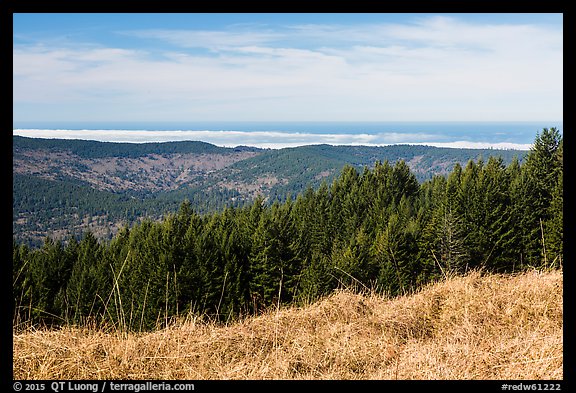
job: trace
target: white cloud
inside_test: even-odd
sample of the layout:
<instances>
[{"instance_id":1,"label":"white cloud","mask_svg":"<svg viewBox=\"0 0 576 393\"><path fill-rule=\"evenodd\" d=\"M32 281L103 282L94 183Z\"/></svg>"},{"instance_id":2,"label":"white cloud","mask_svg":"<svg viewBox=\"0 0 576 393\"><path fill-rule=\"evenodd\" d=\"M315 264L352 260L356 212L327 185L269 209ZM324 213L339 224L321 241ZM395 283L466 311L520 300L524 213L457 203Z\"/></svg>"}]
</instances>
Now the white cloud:
<instances>
[{"instance_id":1,"label":"white cloud","mask_svg":"<svg viewBox=\"0 0 576 393\"><path fill-rule=\"evenodd\" d=\"M319 144L369 146L382 146L396 144L411 144L458 148L485 148L527 150L531 148L529 144L519 144L503 142L482 142L458 141L452 142L435 142L433 138L438 138L438 135L419 133L396 133L392 132L376 134L332 134L328 133L322 134L294 132L266 131L242 131L224 130L220 131L198 130L179 130L165 131L143 130L77 130L21 129L13 129L13 135L37 138L78 139L102 141L107 142L122 142L135 143L181 141L191 140L202 141L225 147L234 147L242 145L274 149Z\"/></svg>"},{"instance_id":2,"label":"white cloud","mask_svg":"<svg viewBox=\"0 0 576 393\"><path fill-rule=\"evenodd\" d=\"M148 29L150 30L138 30L121 32L124 34L136 37L166 41L174 45L186 48L207 48L215 50L219 50L241 46L263 45L272 42L281 37L280 34L273 32L249 31L231 31L193 30Z\"/></svg>"},{"instance_id":3,"label":"white cloud","mask_svg":"<svg viewBox=\"0 0 576 393\"><path fill-rule=\"evenodd\" d=\"M198 30L141 30L123 33L145 40L156 39L174 46L161 51L156 48L128 49L101 46L94 43L71 46L53 47L16 45L13 52L14 78L14 117L19 120L30 116L29 103L42 113L42 103L51 108L42 115L52 119L67 119L76 115L87 120L186 120L190 119L203 120L387 120L540 120L544 118L562 119L562 31L534 25L495 24L491 25L470 23L455 18L434 17L419 19L409 24L381 24L346 26L330 25L285 26L275 30L250 25L216 31ZM198 52L196 48L205 48L208 52Z\"/></svg>"},{"instance_id":4,"label":"white cloud","mask_svg":"<svg viewBox=\"0 0 576 393\"><path fill-rule=\"evenodd\" d=\"M524 144L504 142L499 142L495 143L485 142L461 141L456 141L452 142L442 142L420 143L413 143L419 145L426 145L430 146L451 148L466 149L490 149L513 150L521 150L528 151L532 146L532 144Z\"/></svg>"}]
</instances>

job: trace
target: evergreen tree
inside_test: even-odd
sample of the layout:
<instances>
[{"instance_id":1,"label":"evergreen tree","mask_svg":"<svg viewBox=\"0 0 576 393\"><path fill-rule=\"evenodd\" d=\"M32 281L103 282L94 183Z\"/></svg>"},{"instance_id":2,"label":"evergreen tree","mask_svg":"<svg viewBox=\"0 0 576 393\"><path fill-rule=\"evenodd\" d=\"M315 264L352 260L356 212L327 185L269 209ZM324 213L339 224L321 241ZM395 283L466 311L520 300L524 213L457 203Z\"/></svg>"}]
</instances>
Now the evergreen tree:
<instances>
[{"instance_id":1,"label":"evergreen tree","mask_svg":"<svg viewBox=\"0 0 576 393\"><path fill-rule=\"evenodd\" d=\"M361 174L352 166L345 167L330 187L323 182L316 191L311 186L294 198L288 196L271 204L262 197L240 208L230 207L219 212L202 215L193 210L194 204L184 199L176 213L167 213L159 222L147 219L123 229L108 242L99 243L91 232L84 234L79 242L71 237L66 244L47 238L39 249L32 249L13 242L13 289L15 321L28 320L34 323L86 323L91 319L123 329L143 330L155 328L189 312L206 313L223 321L268 307L295 302L311 302L341 286L359 289L377 288L392 295L407 293L425 283L454 272L461 273L474 268L505 272L529 266L561 267L563 254L563 140L557 129L543 129L523 164L516 158L507 168L501 158L470 160L463 169L458 163L447 177L436 176L420 185L405 162L376 162L372 170L365 166Z\"/></svg>"},{"instance_id":2,"label":"evergreen tree","mask_svg":"<svg viewBox=\"0 0 576 393\"><path fill-rule=\"evenodd\" d=\"M510 191L516 219L516 230L519 234L520 239L521 259L523 265L540 266L547 261L546 243L551 250L551 256L552 260L561 255L561 240L562 236L560 207L562 203L560 196L563 192L562 169L562 138L559 131L554 128L549 129L545 128L537 136L534 144L526 158L526 162L522 165L520 176L512 182ZM551 233L546 233L549 227Z\"/></svg>"},{"instance_id":3,"label":"evergreen tree","mask_svg":"<svg viewBox=\"0 0 576 393\"><path fill-rule=\"evenodd\" d=\"M379 267L372 257L371 252L371 247L373 242L362 226L350 241L347 246L333 254L333 265L335 270L332 274L337 277L340 284L345 287L360 290L369 289L375 287Z\"/></svg>"},{"instance_id":4,"label":"evergreen tree","mask_svg":"<svg viewBox=\"0 0 576 393\"><path fill-rule=\"evenodd\" d=\"M377 286L389 294L393 295L406 293L412 290L421 271L418 261L415 257L418 253L418 245L416 239L418 238L420 229L416 219L412 214L408 199L403 197L396 212L392 213L386 225L378 229L372 252L374 261L379 267L378 282Z\"/></svg>"},{"instance_id":5,"label":"evergreen tree","mask_svg":"<svg viewBox=\"0 0 576 393\"><path fill-rule=\"evenodd\" d=\"M299 262L296 257L293 242L295 235L295 227L290 217L291 203L287 201L282 207L276 202L266 214L262 215L260 223L253 237L250 264L252 271L251 277L253 278L251 292L265 307L278 302L288 302L293 298L296 288L297 278L296 274L299 270Z\"/></svg>"},{"instance_id":6,"label":"evergreen tree","mask_svg":"<svg viewBox=\"0 0 576 393\"><path fill-rule=\"evenodd\" d=\"M534 208L538 210L538 216L544 220L549 219L548 208L552 199L552 194L557 184L559 175L562 169L562 163L559 158L559 154L562 150L560 147L562 143L562 137L559 131L555 128L544 128L541 133L537 134L535 141L529 153L526 157L525 170L534 183L535 188L532 192L536 195Z\"/></svg>"},{"instance_id":7,"label":"evergreen tree","mask_svg":"<svg viewBox=\"0 0 576 393\"><path fill-rule=\"evenodd\" d=\"M446 181L436 180L435 200L430 219L427 223L426 234L429 238L428 243L429 252L433 260L429 264L434 263L444 276L449 273L466 271L469 257L465 243L467 235L463 218L464 211L461 200L462 193L461 188L462 169L460 165L456 165Z\"/></svg>"},{"instance_id":8,"label":"evergreen tree","mask_svg":"<svg viewBox=\"0 0 576 393\"><path fill-rule=\"evenodd\" d=\"M12 280L13 306L14 320L19 322L30 321L32 318L31 311L31 307L34 300L31 291L32 282L31 281L31 269L29 265L30 251L26 244L18 245L13 239L12 258L12 268L13 276Z\"/></svg>"},{"instance_id":9,"label":"evergreen tree","mask_svg":"<svg viewBox=\"0 0 576 393\"><path fill-rule=\"evenodd\" d=\"M300 287L297 297L298 301L302 304L309 304L328 294L332 290L337 288L338 284L334 269L333 261L330 255L326 255L315 250L310 256L308 261L302 271L300 277Z\"/></svg>"},{"instance_id":10,"label":"evergreen tree","mask_svg":"<svg viewBox=\"0 0 576 393\"><path fill-rule=\"evenodd\" d=\"M404 160L398 160L395 165L392 172L391 183L391 187L393 194L393 201L395 205L399 204L402 197L412 198L418 194L420 188L416 178Z\"/></svg>"},{"instance_id":11,"label":"evergreen tree","mask_svg":"<svg viewBox=\"0 0 576 393\"><path fill-rule=\"evenodd\" d=\"M84 236L78 245L77 250L77 259L74 264L66 289L66 302L69 308L69 315L72 322L79 323L85 322L90 318L98 320L104 315L105 309L105 299L110 292L112 280L111 279L112 275L109 267L105 265L101 246L91 232L86 232Z\"/></svg>"},{"instance_id":12,"label":"evergreen tree","mask_svg":"<svg viewBox=\"0 0 576 393\"><path fill-rule=\"evenodd\" d=\"M545 223L544 227L545 231L545 241L546 251L550 254L548 255L550 266L561 266L563 257L563 228L564 230L563 220L563 139L559 138L558 148L554 151L555 159L557 164L552 166L556 172L556 178L554 186L552 190L550 204L548 208L548 218Z\"/></svg>"}]
</instances>

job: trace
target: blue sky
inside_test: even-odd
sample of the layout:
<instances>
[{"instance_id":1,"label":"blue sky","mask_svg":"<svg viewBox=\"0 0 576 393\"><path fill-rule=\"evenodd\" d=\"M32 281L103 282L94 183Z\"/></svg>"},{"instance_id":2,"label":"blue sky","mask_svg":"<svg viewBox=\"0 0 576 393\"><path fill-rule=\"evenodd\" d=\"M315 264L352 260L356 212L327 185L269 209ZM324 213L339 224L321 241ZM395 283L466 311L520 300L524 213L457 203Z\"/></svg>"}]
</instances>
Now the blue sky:
<instances>
[{"instance_id":1,"label":"blue sky","mask_svg":"<svg viewBox=\"0 0 576 393\"><path fill-rule=\"evenodd\" d=\"M563 14L14 14L13 44L13 121L131 122L196 121L562 121L563 115Z\"/></svg>"}]
</instances>

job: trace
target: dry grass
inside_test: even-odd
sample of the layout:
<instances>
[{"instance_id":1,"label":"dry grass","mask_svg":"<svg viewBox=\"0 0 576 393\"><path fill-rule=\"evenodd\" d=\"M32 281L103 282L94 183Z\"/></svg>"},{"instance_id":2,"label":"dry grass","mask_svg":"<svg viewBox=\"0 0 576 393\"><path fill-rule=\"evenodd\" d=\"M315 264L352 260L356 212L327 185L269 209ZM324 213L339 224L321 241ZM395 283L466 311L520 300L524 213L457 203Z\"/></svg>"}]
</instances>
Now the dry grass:
<instances>
[{"instance_id":1,"label":"dry grass","mask_svg":"<svg viewBox=\"0 0 576 393\"><path fill-rule=\"evenodd\" d=\"M474 273L429 286L413 295L392 299L374 295L361 295L346 291L339 291L321 301L306 307L275 310L225 326L199 320L188 320L152 333L134 333L108 332L86 328L64 328L60 330L30 330L14 335L13 373L17 379L360 379L563 379L563 346L562 271L525 273L518 275L482 275Z\"/></svg>"}]
</instances>

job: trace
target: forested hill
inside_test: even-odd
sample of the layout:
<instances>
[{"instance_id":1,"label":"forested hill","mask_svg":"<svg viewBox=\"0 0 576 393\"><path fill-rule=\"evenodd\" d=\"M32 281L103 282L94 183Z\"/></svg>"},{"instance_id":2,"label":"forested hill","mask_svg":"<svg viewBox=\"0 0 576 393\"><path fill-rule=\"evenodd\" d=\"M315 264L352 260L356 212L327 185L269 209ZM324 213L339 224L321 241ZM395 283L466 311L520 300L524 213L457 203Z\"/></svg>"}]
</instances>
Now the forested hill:
<instances>
[{"instance_id":1,"label":"forested hill","mask_svg":"<svg viewBox=\"0 0 576 393\"><path fill-rule=\"evenodd\" d=\"M129 157L134 158L154 154L187 154L191 153L198 154L230 154L236 151L244 150L253 151L258 151L259 149L248 147L239 147L235 149L231 148L219 147L209 143L197 141L162 142L140 143L126 143L104 142L89 140L32 138L17 136L13 136L13 149L36 150L47 150L68 152L84 159L112 157Z\"/></svg>"},{"instance_id":2,"label":"forested hill","mask_svg":"<svg viewBox=\"0 0 576 393\"><path fill-rule=\"evenodd\" d=\"M419 183L405 161L375 163L372 168L344 167L330 184L324 183L316 189L311 187L284 202L265 203L262 197L240 206L199 215L193 201L184 201L176 211L158 220L144 220L121 230L108 241L98 240L91 231L79 238L63 242L47 238L40 249L32 249L15 241L13 248L13 288L15 321L29 321L35 323L86 323L90 321L138 331L168 324L172 317L202 314L224 321L282 304L308 304L342 287L374 290L389 295L406 294L431 281L476 269L486 272L516 272L523 269L561 267L563 262L563 141L558 129L544 129L521 164L517 159L506 165L500 156L455 165L447 176L434 176L431 180ZM70 208L68 195L48 195L49 187L37 189L46 196ZM107 214L103 196L93 195L94 204ZM301 152L306 149L286 150L272 153Z\"/></svg>"},{"instance_id":3,"label":"forested hill","mask_svg":"<svg viewBox=\"0 0 576 393\"><path fill-rule=\"evenodd\" d=\"M469 149L442 148L438 147L417 145L394 145L378 147L372 146L335 146L323 144L273 150L269 150L257 156L235 163L226 174L230 179L263 178L272 175L280 180L270 190L271 195L283 200L282 196L290 192L294 194L305 190L307 185L318 186L322 180L333 181L345 165L350 165L360 170L365 166L372 168L377 161L394 163L400 160L404 160L419 182L431 179L435 175L447 175L457 163L463 166L470 160L487 159L491 156L501 157L504 163L509 164L515 156L521 161L527 152L515 150Z\"/></svg>"},{"instance_id":4,"label":"forested hill","mask_svg":"<svg viewBox=\"0 0 576 393\"><path fill-rule=\"evenodd\" d=\"M88 228L99 238L111 238L121 226L135 222L145 217L157 219L167 212L175 212L183 199L188 199L196 211L203 213L216 211L226 206L241 206L260 195L267 201L284 201L288 195L295 196L310 187L318 188L323 181L331 185L346 164L361 170L366 166L372 169L377 161L394 163L399 160L404 160L419 182L431 179L435 175L447 175L457 163L463 166L470 160L488 159L491 155L501 157L505 166L515 157L522 161L526 151L478 149L457 149L412 145L395 145L381 147L314 145L274 150L242 146L231 148L219 147L208 143L192 141L153 143L116 143L79 140L45 139L13 136L13 232L16 239L24 240L31 244L40 245L47 234L61 239L70 235L79 236Z\"/></svg>"}]
</instances>

